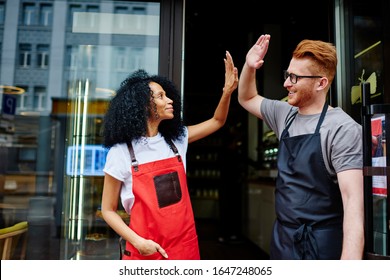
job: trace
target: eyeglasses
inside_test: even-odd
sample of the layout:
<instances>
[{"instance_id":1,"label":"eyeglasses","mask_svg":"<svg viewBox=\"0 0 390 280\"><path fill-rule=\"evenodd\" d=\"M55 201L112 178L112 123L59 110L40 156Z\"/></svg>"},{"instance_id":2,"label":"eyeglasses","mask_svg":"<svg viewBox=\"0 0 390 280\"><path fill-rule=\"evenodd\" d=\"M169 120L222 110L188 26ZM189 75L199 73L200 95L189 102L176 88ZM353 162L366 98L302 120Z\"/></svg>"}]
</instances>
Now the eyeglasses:
<instances>
[{"instance_id":1,"label":"eyeglasses","mask_svg":"<svg viewBox=\"0 0 390 280\"><path fill-rule=\"evenodd\" d=\"M290 78L290 80L292 84L296 84L299 78L322 78L322 76L302 76L291 73L289 73L289 72L285 70L284 73L284 79Z\"/></svg>"}]
</instances>

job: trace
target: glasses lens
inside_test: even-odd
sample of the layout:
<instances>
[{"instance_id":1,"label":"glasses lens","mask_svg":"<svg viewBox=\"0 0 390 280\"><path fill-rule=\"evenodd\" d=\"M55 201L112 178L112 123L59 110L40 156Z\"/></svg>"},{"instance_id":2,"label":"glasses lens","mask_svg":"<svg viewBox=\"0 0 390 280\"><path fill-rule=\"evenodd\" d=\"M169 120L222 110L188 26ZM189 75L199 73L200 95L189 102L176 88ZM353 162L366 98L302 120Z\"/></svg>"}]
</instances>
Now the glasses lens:
<instances>
[{"instance_id":1,"label":"glasses lens","mask_svg":"<svg viewBox=\"0 0 390 280\"><path fill-rule=\"evenodd\" d=\"M291 83L296 84L297 82L297 75L291 73L289 74Z\"/></svg>"},{"instance_id":2,"label":"glasses lens","mask_svg":"<svg viewBox=\"0 0 390 280\"><path fill-rule=\"evenodd\" d=\"M291 73L290 73L286 70L284 70L284 80L287 80L285 79L290 78L291 83L295 84L297 81L297 76L295 74Z\"/></svg>"},{"instance_id":3,"label":"glasses lens","mask_svg":"<svg viewBox=\"0 0 390 280\"><path fill-rule=\"evenodd\" d=\"M283 72L284 81L285 80L289 77L289 73L285 70Z\"/></svg>"}]
</instances>

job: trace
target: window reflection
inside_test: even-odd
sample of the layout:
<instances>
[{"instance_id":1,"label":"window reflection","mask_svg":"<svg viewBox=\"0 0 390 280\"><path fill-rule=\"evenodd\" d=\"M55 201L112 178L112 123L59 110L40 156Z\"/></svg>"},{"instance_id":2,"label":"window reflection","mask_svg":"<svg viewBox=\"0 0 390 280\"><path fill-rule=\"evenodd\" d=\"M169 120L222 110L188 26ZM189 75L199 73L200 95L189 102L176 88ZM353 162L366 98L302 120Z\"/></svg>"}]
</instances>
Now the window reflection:
<instances>
[{"instance_id":1,"label":"window reflection","mask_svg":"<svg viewBox=\"0 0 390 280\"><path fill-rule=\"evenodd\" d=\"M0 203L14 206L16 215L7 216L6 223L29 219L31 241L28 245L26 258L31 259L56 259L87 258L86 235L90 236L96 233L113 238L104 221L96 216L100 203L102 180L101 174L89 173L89 178L81 178L65 175L67 147L100 147L102 119L106 106L118 86L130 72L142 67L150 73L158 73L160 22L160 2L143 2L98 0L76 1L8 1L0 1L0 26L2 30L0 72L0 96L16 106L10 115L0 114ZM103 259L117 253L116 241L111 249L109 238L104 238L104 246L94 258ZM47 205L55 211L44 216L37 216L39 205ZM37 236L60 236L54 249L49 238L41 241ZM21 88L24 92L20 94L4 91L7 85ZM97 154L95 166L100 170L104 160L103 154ZM18 20L5 22L5 9L7 5L7 16ZM75 226L81 226L82 232L72 232ZM90 161L89 153L85 152L83 160ZM83 117L78 119L80 113L73 108L82 109ZM76 216L67 210L81 210ZM76 237L76 245L67 242ZM81 189L85 191L77 197L76 192ZM75 253L84 250L82 256ZM5 224L0 218L0 227ZM74 186L73 193L67 191Z\"/></svg>"},{"instance_id":2,"label":"window reflection","mask_svg":"<svg viewBox=\"0 0 390 280\"><path fill-rule=\"evenodd\" d=\"M52 25L53 15L52 5L50 4L42 4L40 7L40 25L43 26L50 26Z\"/></svg>"}]
</instances>

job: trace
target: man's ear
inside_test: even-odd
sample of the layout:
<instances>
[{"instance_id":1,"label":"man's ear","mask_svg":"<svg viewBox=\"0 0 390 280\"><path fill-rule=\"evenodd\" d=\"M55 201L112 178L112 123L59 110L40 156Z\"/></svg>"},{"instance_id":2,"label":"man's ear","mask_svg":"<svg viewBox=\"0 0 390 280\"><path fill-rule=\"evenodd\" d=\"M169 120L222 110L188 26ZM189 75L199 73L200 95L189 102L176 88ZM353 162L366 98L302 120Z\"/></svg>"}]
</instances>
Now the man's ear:
<instances>
[{"instance_id":1,"label":"man's ear","mask_svg":"<svg viewBox=\"0 0 390 280\"><path fill-rule=\"evenodd\" d=\"M327 87L329 82L328 78L326 77L322 77L319 82L319 86L321 90Z\"/></svg>"}]
</instances>

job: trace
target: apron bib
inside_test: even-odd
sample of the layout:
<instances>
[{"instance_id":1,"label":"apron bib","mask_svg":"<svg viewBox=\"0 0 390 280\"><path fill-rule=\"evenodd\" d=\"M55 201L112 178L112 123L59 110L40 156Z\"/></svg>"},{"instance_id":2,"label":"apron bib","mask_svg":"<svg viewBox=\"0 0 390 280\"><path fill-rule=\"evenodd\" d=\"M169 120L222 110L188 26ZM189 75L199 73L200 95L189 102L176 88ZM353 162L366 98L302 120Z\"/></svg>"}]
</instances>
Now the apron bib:
<instances>
[{"instance_id":1,"label":"apron bib","mask_svg":"<svg viewBox=\"0 0 390 280\"><path fill-rule=\"evenodd\" d=\"M131 145L129 145L129 149L132 160L133 193L135 197L133 206L131 210L131 215L129 227L139 235L146 239L150 239L160 244L166 251L170 260L199 260L200 258L197 235L195 225L193 212L187 185L187 181L183 163L177 149L171 141L171 148L176 153L175 157L156 161L138 165ZM127 260L156 260L165 259L159 252L146 256L140 255L137 249L128 242L126 242L126 249L122 259Z\"/></svg>"},{"instance_id":2,"label":"apron bib","mask_svg":"<svg viewBox=\"0 0 390 280\"><path fill-rule=\"evenodd\" d=\"M277 219L274 224L270 255L271 259L339 259L341 255L342 243L342 229L343 209L341 195L338 184L334 183L327 170L323 159L319 129L325 117L328 105L325 103L316 128L314 134L308 134L289 137L288 129L296 116L297 112L286 119L286 127L282 133L279 146L278 161L278 176L276 180L275 197L275 206Z\"/></svg>"}]
</instances>

